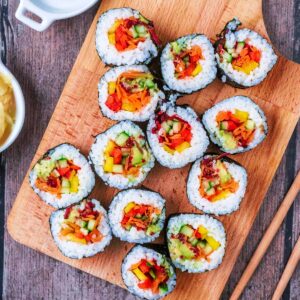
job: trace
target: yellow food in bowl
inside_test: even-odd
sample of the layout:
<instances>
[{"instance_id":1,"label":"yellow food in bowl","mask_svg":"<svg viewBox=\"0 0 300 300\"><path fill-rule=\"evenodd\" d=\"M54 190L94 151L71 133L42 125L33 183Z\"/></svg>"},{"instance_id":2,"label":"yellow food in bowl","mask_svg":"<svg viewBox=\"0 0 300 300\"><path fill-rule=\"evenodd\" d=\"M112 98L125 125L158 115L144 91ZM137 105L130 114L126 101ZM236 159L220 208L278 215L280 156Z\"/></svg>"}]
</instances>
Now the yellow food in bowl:
<instances>
[{"instance_id":1,"label":"yellow food in bowl","mask_svg":"<svg viewBox=\"0 0 300 300\"><path fill-rule=\"evenodd\" d=\"M2 74L0 74L0 146L3 145L6 140L9 136L11 132L14 125L15 119L16 106L15 101L14 95L10 79Z\"/></svg>"}]
</instances>

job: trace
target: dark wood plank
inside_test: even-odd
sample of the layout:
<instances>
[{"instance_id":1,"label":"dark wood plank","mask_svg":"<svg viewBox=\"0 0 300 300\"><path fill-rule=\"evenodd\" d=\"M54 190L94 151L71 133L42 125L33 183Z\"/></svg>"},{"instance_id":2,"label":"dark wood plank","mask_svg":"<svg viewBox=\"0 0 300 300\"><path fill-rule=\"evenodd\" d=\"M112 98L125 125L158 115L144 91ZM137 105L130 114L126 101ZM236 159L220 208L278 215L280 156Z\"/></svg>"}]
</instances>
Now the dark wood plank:
<instances>
[{"instance_id":1,"label":"dark wood plank","mask_svg":"<svg viewBox=\"0 0 300 300\"><path fill-rule=\"evenodd\" d=\"M244 246L226 287L223 294L223 298L227 299L233 290L265 231L293 180L296 174L296 170L299 170L300 159L299 154L296 158L296 153L299 152L299 144L300 124L298 124L282 161L277 171L262 207ZM299 223L299 206L300 194L298 197L266 254L244 292L242 299L270 299L272 294L279 279L289 256L292 248L295 243L300 232ZM299 266L291 281L292 288L288 287L285 293L285 299L298 299L300 290L299 273L300 269ZM296 140L298 141L296 146Z\"/></svg>"},{"instance_id":2,"label":"dark wood plank","mask_svg":"<svg viewBox=\"0 0 300 300\"><path fill-rule=\"evenodd\" d=\"M252 255L285 194L292 182L298 170L300 170L300 125L299 123L293 135L271 186L257 218L249 235L223 294L223 298L227 299L233 290ZM243 294L242 299L270 299L285 266L292 249L298 238L300 233L300 204L299 202L300 194L289 212L287 217L256 272ZM277 49L286 57L299 63L300 61L300 0L265 0L263 4L264 19L269 35ZM300 291L300 267L299 265L288 286L283 295L283 299L299 299Z\"/></svg>"},{"instance_id":3,"label":"dark wood plank","mask_svg":"<svg viewBox=\"0 0 300 300\"><path fill-rule=\"evenodd\" d=\"M43 33L38 33L17 22L13 17L18 1L10 1L8 13L12 25L14 36L10 33L8 23L3 24L5 36L8 48L8 65L20 81L25 93L26 101L27 117L23 132L17 142L4 155L0 173L1 177L5 165L5 216L10 209L26 170L43 133L91 22L97 8L94 8L82 15L69 20L58 22L47 31ZM126 291L55 261L32 250L22 246L13 241L5 231L3 291L3 298L10 299L135 299ZM244 268L289 186L296 172L300 166L300 126L298 126L294 134L271 187L249 236L222 297L227 299L239 278ZM300 204L298 200L289 214L289 217L278 234L267 254L243 295L242 299L268 299L272 293L283 269L291 249L299 235L300 229L299 219L300 213ZM300 61L300 26L293 26L296 21L295 6L299 4L299 0L269 0L264 2L265 19L270 35L281 52L289 57ZM283 299L297 299L300 293L300 268L298 268L285 294ZM3 183L0 179L0 191ZM5 6L5 0L0 5Z\"/></svg>"},{"instance_id":4,"label":"dark wood plank","mask_svg":"<svg viewBox=\"0 0 300 300\"><path fill-rule=\"evenodd\" d=\"M73 65L96 11L97 7L80 16L64 21L55 23L49 30L43 33L35 32L19 22L13 17L18 1L9 2L9 19L12 24L14 36L6 34L8 50L7 61L9 66L22 85L26 100L26 110L27 116L23 131L17 142L4 154L6 174L5 204L5 215L7 215L37 146L47 125L65 82ZM8 299L123 299L134 299L127 291L74 269L20 245L13 241L5 231L5 248L3 292L3 298ZM7 32L7 25L4 31Z\"/></svg>"}]
</instances>

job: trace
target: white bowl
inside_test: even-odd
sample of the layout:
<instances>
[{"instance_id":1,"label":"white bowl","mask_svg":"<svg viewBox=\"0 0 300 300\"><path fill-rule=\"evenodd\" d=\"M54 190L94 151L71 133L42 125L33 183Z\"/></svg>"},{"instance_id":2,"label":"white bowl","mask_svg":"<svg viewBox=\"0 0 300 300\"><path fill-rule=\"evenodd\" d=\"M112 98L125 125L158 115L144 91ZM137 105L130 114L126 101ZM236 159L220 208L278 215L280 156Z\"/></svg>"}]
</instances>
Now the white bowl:
<instances>
[{"instance_id":1,"label":"white bowl","mask_svg":"<svg viewBox=\"0 0 300 300\"><path fill-rule=\"evenodd\" d=\"M15 123L9 136L6 140L5 143L0 146L0 152L2 152L6 149L15 141L19 134L22 128L24 123L25 113L25 103L23 94L20 86L18 82L14 76L12 74L0 60L0 73L6 76L11 80L16 106L16 110Z\"/></svg>"},{"instance_id":2,"label":"white bowl","mask_svg":"<svg viewBox=\"0 0 300 300\"><path fill-rule=\"evenodd\" d=\"M56 20L64 19L69 18L82 13L94 5L94 4L100 0L21 0L19 5L15 14L16 18L30 27L38 31L43 31L47 28ZM41 19L41 22L34 20L27 15L26 16L26 12L30 12L37 16Z\"/></svg>"}]
</instances>

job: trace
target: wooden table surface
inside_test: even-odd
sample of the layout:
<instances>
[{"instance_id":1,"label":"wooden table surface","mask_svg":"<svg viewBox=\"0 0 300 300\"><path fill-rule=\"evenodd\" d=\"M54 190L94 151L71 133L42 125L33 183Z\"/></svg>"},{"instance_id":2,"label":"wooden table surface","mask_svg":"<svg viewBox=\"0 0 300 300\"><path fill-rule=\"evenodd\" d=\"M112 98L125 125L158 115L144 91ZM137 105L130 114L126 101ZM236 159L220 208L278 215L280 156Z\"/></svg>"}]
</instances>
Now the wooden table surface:
<instances>
[{"instance_id":1,"label":"wooden table surface","mask_svg":"<svg viewBox=\"0 0 300 300\"><path fill-rule=\"evenodd\" d=\"M0 291L4 299L78 299L123 300L136 299L125 290L67 266L21 245L12 240L6 230L5 221L23 178L50 118L60 94L96 11L96 7L81 15L71 19L57 22L45 32L38 33L15 20L14 13L19 1L0 0L0 27L1 57L18 79L22 87L26 100L26 118L23 130L16 143L8 150L0 156L0 239L4 241L0 246ZM225 289L222 298L227 300L282 199L300 168L300 125L298 124L277 172L269 191ZM262 262L243 294L242 299L270 299L294 245L300 232L300 201L298 196L285 221ZM270 36L277 49L288 58L300 63L300 0L264 0L265 22ZM299 265L282 299L300 299L300 267Z\"/></svg>"}]
</instances>

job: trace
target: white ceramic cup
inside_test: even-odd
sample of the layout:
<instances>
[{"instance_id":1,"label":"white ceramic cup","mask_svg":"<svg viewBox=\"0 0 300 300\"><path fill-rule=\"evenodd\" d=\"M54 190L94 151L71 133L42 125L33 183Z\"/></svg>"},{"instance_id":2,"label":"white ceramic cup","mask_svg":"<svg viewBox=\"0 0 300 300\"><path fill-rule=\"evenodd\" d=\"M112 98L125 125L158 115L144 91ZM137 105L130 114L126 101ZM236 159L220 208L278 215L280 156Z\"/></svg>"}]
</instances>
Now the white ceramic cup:
<instances>
[{"instance_id":1,"label":"white ceramic cup","mask_svg":"<svg viewBox=\"0 0 300 300\"><path fill-rule=\"evenodd\" d=\"M0 147L0 153L2 152L10 146L16 139L21 131L22 128L24 123L25 113L25 103L23 94L20 86L18 82L14 76L13 75L2 62L0 59L0 73L8 77L11 81L14 94L14 96L16 104L16 110L15 123L9 136L4 143Z\"/></svg>"},{"instance_id":2,"label":"white ceramic cup","mask_svg":"<svg viewBox=\"0 0 300 300\"><path fill-rule=\"evenodd\" d=\"M35 30L39 31L43 31L47 28L56 20L64 19L69 18L82 13L94 5L94 4L100 0L20 0L20 3L15 14L16 18L28 26ZM39 22L33 19L26 15L26 12L30 12L39 17L42 20Z\"/></svg>"}]
</instances>

